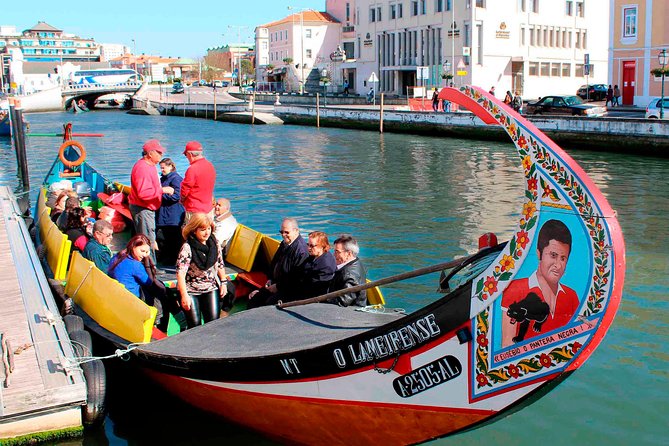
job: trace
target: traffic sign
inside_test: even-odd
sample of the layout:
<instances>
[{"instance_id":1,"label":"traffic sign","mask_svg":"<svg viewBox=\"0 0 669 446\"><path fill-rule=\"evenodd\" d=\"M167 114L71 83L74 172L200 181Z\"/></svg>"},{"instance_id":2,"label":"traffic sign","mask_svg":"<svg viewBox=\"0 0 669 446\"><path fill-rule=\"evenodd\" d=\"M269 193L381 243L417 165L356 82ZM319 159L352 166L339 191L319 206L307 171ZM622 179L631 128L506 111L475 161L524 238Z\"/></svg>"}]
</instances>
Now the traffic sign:
<instances>
[{"instance_id":1,"label":"traffic sign","mask_svg":"<svg viewBox=\"0 0 669 446\"><path fill-rule=\"evenodd\" d=\"M417 72L417 79L424 80L430 79L429 78L429 67L425 66L419 66L416 68Z\"/></svg>"},{"instance_id":2,"label":"traffic sign","mask_svg":"<svg viewBox=\"0 0 669 446\"><path fill-rule=\"evenodd\" d=\"M369 78L368 77L368 82L371 83L375 83L379 81L379 80L375 72L372 72Z\"/></svg>"}]
</instances>

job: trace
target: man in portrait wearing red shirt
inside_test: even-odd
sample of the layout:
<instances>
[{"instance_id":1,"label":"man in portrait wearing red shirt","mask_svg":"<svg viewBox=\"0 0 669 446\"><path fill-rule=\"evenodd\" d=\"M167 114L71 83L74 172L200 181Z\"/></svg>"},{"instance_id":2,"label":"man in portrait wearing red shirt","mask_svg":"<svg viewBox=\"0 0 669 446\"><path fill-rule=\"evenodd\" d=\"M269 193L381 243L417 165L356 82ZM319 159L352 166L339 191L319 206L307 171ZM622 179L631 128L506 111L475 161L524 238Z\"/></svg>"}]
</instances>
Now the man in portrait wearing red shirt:
<instances>
[{"instance_id":1,"label":"man in portrait wearing red shirt","mask_svg":"<svg viewBox=\"0 0 669 446\"><path fill-rule=\"evenodd\" d=\"M503 314L502 327L502 348L551 331L569 323L579 307L579 300L575 291L559 282L565 272L572 245L571 233L563 222L553 219L546 222L539 231L537 242L537 252L539 263L536 271L529 277L513 280L504 292L501 301Z\"/></svg>"}]
</instances>

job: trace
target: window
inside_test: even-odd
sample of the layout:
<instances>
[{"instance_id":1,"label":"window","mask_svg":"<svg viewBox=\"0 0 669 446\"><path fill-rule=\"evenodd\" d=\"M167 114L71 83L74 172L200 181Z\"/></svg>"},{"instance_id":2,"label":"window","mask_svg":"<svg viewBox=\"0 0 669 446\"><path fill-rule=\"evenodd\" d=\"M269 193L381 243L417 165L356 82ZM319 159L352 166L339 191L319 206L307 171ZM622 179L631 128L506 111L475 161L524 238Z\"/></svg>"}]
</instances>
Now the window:
<instances>
[{"instance_id":1,"label":"window","mask_svg":"<svg viewBox=\"0 0 669 446\"><path fill-rule=\"evenodd\" d=\"M637 6L632 6L630 7L625 7L623 10L623 27L624 25L623 33L623 37L637 37Z\"/></svg>"},{"instance_id":2,"label":"window","mask_svg":"<svg viewBox=\"0 0 669 446\"><path fill-rule=\"evenodd\" d=\"M520 12L526 12L526 0L519 0L518 8Z\"/></svg>"},{"instance_id":3,"label":"window","mask_svg":"<svg viewBox=\"0 0 669 446\"><path fill-rule=\"evenodd\" d=\"M587 49L587 30L583 30L582 43L582 45L583 49Z\"/></svg>"},{"instance_id":4,"label":"window","mask_svg":"<svg viewBox=\"0 0 669 446\"><path fill-rule=\"evenodd\" d=\"M446 9L447 11L451 11L452 7L452 3L451 5L452 0L446 0Z\"/></svg>"},{"instance_id":5,"label":"window","mask_svg":"<svg viewBox=\"0 0 669 446\"><path fill-rule=\"evenodd\" d=\"M571 0L567 0L565 4L565 14L568 16L572 16L573 14L573 1Z\"/></svg>"},{"instance_id":6,"label":"window","mask_svg":"<svg viewBox=\"0 0 669 446\"><path fill-rule=\"evenodd\" d=\"M560 63L551 63L551 66L550 71L551 69L550 75L553 77L559 77L560 75L560 67L561 69Z\"/></svg>"},{"instance_id":7,"label":"window","mask_svg":"<svg viewBox=\"0 0 669 446\"><path fill-rule=\"evenodd\" d=\"M426 0L420 0L420 13L421 15L425 15L426 13Z\"/></svg>"},{"instance_id":8,"label":"window","mask_svg":"<svg viewBox=\"0 0 669 446\"><path fill-rule=\"evenodd\" d=\"M345 11L346 21L349 22L350 20L350 4L348 1L346 4L346 13Z\"/></svg>"},{"instance_id":9,"label":"window","mask_svg":"<svg viewBox=\"0 0 669 446\"><path fill-rule=\"evenodd\" d=\"M538 74L538 63L536 62L529 62L528 67L528 74L531 76L537 76Z\"/></svg>"},{"instance_id":10,"label":"window","mask_svg":"<svg viewBox=\"0 0 669 446\"><path fill-rule=\"evenodd\" d=\"M532 26L529 30L530 38L530 46L536 46L536 29L533 27Z\"/></svg>"},{"instance_id":11,"label":"window","mask_svg":"<svg viewBox=\"0 0 669 446\"><path fill-rule=\"evenodd\" d=\"M563 63L562 66L562 76L565 77L570 77L571 71L571 64L569 63Z\"/></svg>"},{"instance_id":12,"label":"window","mask_svg":"<svg viewBox=\"0 0 669 446\"><path fill-rule=\"evenodd\" d=\"M312 50L310 49L306 49L305 52L306 58L310 59L311 57L312 59Z\"/></svg>"},{"instance_id":13,"label":"window","mask_svg":"<svg viewBox=\"0 0 669 446\"><path fill-rule=\"evenodd\" d=\"M377 22L380 22L382 19L382 7L380 6L378 7L377 8L377 19L376 17Z\"/></svg>"},{"instance_id":14,"label":"window","mask_svg":"<svg viewBox=\"0 0 669 446\"><path fill-rule=\"evenodd\" d=\"M307 38L311 38L312 36L312 29L307 28L306 30L305 28L305 37Z\"/></svg>"},{"instance_id":15,"label":"window","mask_svg":"<svg viewBox=\"0 0 669 446\"><path fill-rule=\"evenodd\" d=\"M391 4L390 7L390 18L391 20L395 20L397 17L397 5L395 4Z\"/></svg>"},{"instance_id":16,"label":"window","mask_svg":"<svg viewBox=\"0 0 669 446\"><path fill-rule=\"evenodd\" d=\"M579 17L584 17L584 7L585 5L583 1L578 1L576 4L576 15Z\"/></svg>"},{"instance_id":17,"label":"window","mask_svg":"<svg viewBox=\"0 0 669 446\"><path fill-rule=\"evenodd\" d=\"M530 12L537 13L539 13L539 0L529 0L530 6Z\"/></svg>"},{"instance_id":18,"label":"window","mask_svg":"<svg viewBox=\"0 0 669 446\"><path fill-rule=\"evenodd\" d=\"M485 8L485 0L476 0L476 7L481 8Z\"/></svg>"},{"instance_id":19,"label":"window","mask_svg":"<svg viewBox=\"0 0 669 446\"><path fill-rule=\"evenodd\" d=\"M435 0L435 12L443 12L443 0Z\"/></svg>"},{"instance_id":20,"label":"window","mask_svg":"<svg viewBox=\"0 0 669 446\"><path fill-rule=\"evenodd\" d=\"M411 16L417 16L418 14L418 0L412 0L411 5Z\"/></svg>"},{"instance_id":21,"label":"window","mask_svg":"<svg viewBox=\"0 0 669 446\"><path fill-rule=\"evenodd\" d=\"M540 65L540 75L543 76L549 76L550 68L550 63L546 62L541 62Z\"/></svg>"},{"instance_id":22,"label":"window","mask_svg":"<svg viewBox=\"0 0 669 446\"><path fill-rule=\"evenodd\" d=\"M583 64L575 64L575 77L584 77L584 68Z\"/></svg>"},{"instance_id":23,"label":"window","mask_svg":"<svg viewBox=\"0 0 669 446\"><path fill-rule=\"evenodd\" d=\"M403 16L403 5L402 3L398 3L397 6L397 18L402 18Z\"/></svg>"},{"instance_id":24,"label":"window","mask_svg":"<svg viewBox=\"0 0 669 446\"><path fill-rule=\"evenodd\" d=\"M372 23L376 21L376 9L374 8L370 8L369 13L369 22Z\"/></svg>"}]
</instances>

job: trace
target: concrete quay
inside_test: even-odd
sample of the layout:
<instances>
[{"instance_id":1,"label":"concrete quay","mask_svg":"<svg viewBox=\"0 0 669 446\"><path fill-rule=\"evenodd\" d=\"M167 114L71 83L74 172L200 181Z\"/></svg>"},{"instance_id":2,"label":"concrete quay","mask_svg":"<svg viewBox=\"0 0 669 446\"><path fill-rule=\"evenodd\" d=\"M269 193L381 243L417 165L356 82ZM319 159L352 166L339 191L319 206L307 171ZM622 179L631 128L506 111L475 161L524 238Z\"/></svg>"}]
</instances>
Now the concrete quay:
<instances>
[{"instance_id":1,"label":"concrete quay","mask_svg":"<svg viewBox=\"0 0 669 446\"><path fill-rule=\"evenodd\" d=\"M579 117L546 116L526 117L536 126L564 148L598 150L657 156L669 157L669 122L626 116L639 116L642 111L635 109L615 108L615 117L583 118ZM316 125L318 120L321 126L380 131L380 105L367 104L365 98L340 96L321 97L317 108L315 95L278 95L279 104L275 105L277 94L257 93L255 108L256 119L260 113L275 116L287 124L304 125ZM383 130L387 132L408 133L473 139L506 141L508 137L502 128L485 124L469 112L438 113L407 110L406 102L402 98L384 99ZM166 99L148 96L150 104L164 114L212 119L216 108L216 120L251 123L251 95L228 91L218 94L218 101L215 105L211 102L212 94L210 89L195 89L187 96L165 95ZM135 97L135 107L143 107L148 100Z\"/></svg>"}]
</instances>

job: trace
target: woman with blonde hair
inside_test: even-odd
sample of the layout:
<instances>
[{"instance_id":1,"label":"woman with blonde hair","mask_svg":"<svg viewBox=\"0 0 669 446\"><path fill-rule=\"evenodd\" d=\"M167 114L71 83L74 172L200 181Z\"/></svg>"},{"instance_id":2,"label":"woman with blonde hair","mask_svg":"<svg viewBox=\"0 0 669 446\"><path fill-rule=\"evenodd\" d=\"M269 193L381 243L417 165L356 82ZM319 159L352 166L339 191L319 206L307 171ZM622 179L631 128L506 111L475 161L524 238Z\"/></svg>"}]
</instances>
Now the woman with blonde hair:
<instances>
[{"instance_id":1,"label":"woman with blonde hair","mask_svg":"<svg viewBox=\"0 0 669 446\"><path fill-rule=\"evenodd\" d=\"M201 317L206 323L218 318L220 314L220 298L226 295L227 289L225 278L225 268L221 251L218 247L213 232L215 228L212 219L205 213L194 213L182 229L182 234L184 241L177 258L177 286L180 296L181 305L189 328L199 325Z\"/></svg>"}]
</instances>

